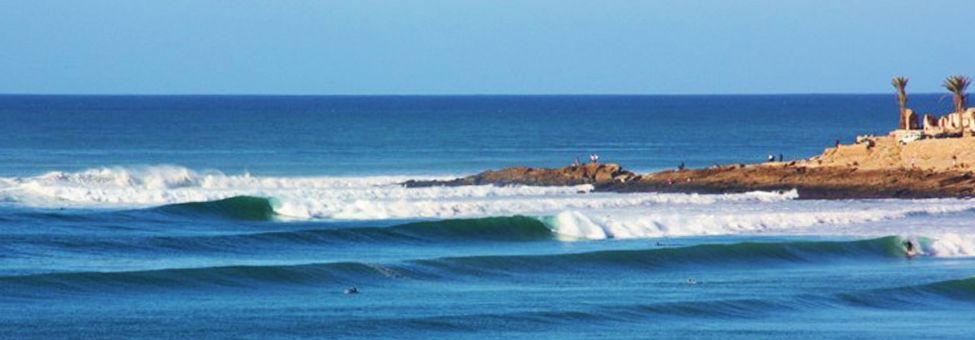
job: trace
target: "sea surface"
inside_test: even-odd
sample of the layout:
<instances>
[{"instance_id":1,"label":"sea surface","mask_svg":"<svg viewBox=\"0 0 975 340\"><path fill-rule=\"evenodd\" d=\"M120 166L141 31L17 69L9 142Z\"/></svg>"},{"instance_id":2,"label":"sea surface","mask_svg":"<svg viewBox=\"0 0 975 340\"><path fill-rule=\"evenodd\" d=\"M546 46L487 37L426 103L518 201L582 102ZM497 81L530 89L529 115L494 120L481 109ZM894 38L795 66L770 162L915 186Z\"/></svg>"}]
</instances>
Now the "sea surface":
<instances>
[{"instance_id":1,"label":"sea surface","mask_svg":"<svg viewBox=\"0 0 975 340\"><path fill-rule=\"evenodd\" d=\"M837 141L849 143L859 134L884 134L898 123L894 95L644 96L20 96L0 96L0 338L678 338L966 338L975 333L975 201L968 199L884 200L798 200L796 191L709 195L646 193L596 193L587 185L570 187L486 186L405 188L398 184L408 179L449 178L507 166L560 167L593 154L637 172L718 164L761 162L770 154L787 160L811 157ZM949 111L951 97L913 94L910 105L921 113ZM910 258L904 253L907 241L917 245L921 254Z\"/></svg>"}]
</instances>

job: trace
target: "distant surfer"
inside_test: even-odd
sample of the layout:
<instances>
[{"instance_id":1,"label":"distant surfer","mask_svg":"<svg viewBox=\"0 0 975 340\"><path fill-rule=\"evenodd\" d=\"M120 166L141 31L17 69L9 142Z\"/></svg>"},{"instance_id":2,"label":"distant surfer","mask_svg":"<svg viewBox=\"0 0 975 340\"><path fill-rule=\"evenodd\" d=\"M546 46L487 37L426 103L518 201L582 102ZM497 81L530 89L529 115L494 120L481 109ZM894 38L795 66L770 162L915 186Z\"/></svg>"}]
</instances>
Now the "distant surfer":
<instances>
[{"instance_id":1,"label":"distant surfer","mask_svg":"<svg viewBox=\"0 0 975 340\"><path fill-rule=\"evenodd\" d=\"M345 294L351 295L354 294L358 294L359 292L359 290L355 287L354 286L345 290Z\"/></svg>"},{"instance_id":2,"label":"distant surfer","mask_svg":"<svg viewBox=\"0 0 975 340\"><path fill-rule=\"evenodd\" d=\"M904 243L905 250L905 254L909 260L910 259L919 254L918 248L914 243L913 241L909 240L905 240Z\"/></svg>"},{"instance_id":3,"label":"distant surfer","mask_svg":"<svg viewBox=\"0 0 975 340\"><path fill-rule=\"evenodd\" d=\"M692 278L688 278L687 280L687 284L690 285L696 285L700 283L696 280Z\"/></svg>"}]
</instances>

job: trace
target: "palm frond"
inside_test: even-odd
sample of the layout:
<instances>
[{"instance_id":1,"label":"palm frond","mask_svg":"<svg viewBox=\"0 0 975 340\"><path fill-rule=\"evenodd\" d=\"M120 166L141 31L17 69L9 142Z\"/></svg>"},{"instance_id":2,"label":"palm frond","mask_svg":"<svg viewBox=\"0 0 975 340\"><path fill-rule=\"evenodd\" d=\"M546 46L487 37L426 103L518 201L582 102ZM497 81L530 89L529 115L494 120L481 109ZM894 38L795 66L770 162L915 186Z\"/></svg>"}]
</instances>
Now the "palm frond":
<instances>
[{"instance_id":1,"label":"palm frond","mask_svg":"<svg viewBox=\"0 0 975 340\"><path fill-rule=\"evenodd\" d=\"M893 86L899 90L903 90L907 85L909 81L909 78L898 76L899 77L894 77L891 82L892 86Z\"/></svg>"},{"instance_id":2,"label":"palm frond","mask_svg":"<svg viewBox=\"0 0 975 340\"><path fill-rule=\"evenodd\" d=\"M960 94L964 92L970 84L971 80L969 77L960 75L953 75L955 76L950 76L945 79L942 85L944 87L949 91L956 94Z\"/></svg>"},{"instance_id":3,"label":"palm frond","mask_svg":"<svg viewBox=\"0 0 975 340\"><path fill-rule=\"evenodd\" d=\"M944 87L953 94L955 107L956 112L961 112L965 109L967 96L965 92L967 88L971 83L971 79L966 76L960 75L954 75L946 78L942 85Z\"/></svg>"}]
</instances>

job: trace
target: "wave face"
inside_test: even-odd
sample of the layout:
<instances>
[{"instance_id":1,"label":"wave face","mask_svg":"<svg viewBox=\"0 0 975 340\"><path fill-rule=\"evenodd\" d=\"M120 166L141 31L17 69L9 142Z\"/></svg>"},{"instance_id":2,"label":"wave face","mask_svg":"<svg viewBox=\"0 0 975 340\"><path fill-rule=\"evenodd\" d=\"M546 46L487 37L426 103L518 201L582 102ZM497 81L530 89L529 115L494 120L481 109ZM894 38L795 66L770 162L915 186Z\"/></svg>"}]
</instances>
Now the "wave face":
<instances>
[{"instance_id":1,"label":"wave face","mask_svg":"<svg viewBox=\"0 0 975 340\"><path fill-rule=\"evenodd\" d=\"M221 235L196 235L176 237L166 236L152 238L141 243L158 251L174 250L193 252L206 252L216 250L234 251L241 248L258 249L336 245L354 246L364 244L376 245L385 244L398 244L455 245L459 243L516 243L555 240L556 236L547 225L534 218L522 216L470 219L461 219L408 223L385 227L358 227L307 229ZM125 244L118 244L114 247L125 247ZM75 246L82 247L84 242Z\"/></svg>"},{"instance_id":2,"label":"wave face","mask_svg":"<svg viewBox=\"0 0 975 340\"><path fill-rule=\"evenodd\" d=\"M603 234L587 239L560 233L564 226L558 225L558 220L551 217L510 216L469 219L454 219L406 223L389 226L373 226L313 228L318 224L311 224L295 230L173 236L155 236L140 240L134 245L127 240L93 242L85 239L40 238L35 244L65 248L80 249L93 246L134 251L170 252L174 250L191 253L221 251L235 252L242 248L251 249L265 249L333 245L354 246L364 244L413 244L446 245L488 243L513 244L527 242L600 240ZM866 241L831 243L827 242L769 243L761 242L726 245L702 245L697 248L682 248L671 257L666 249L655 249L650 252L652 258L665 258L677 262L706 255L713 255L712 260L730 258L744 253L747 260L750 256L767 255L771 257L802 259L826 257L845 252L874 254L903 255L905 242L910 241L918 247L918 255L940 257L958 257L975 256L975 240L955 234L932 237L917 235L887 236ZM275 218L270 200L256 197L235 197L212 202L185 203L123 213L175 214L182 217L209 218L231 221L267 221ZM643 252L624 252L605 255L614 258L641 259ZM52 214L44 213L39 218L48 218Z\"/></svg>"},{"instance_id":3,"label":"wave face","mask_svg":"<svg viewBox=\"0 0 975 340\"><path fill-rule=\"evenodd\" d=\"M268 221L274 219L276 215L271 199L259 197L245 196L235 196L233 197L213 201L180 203L176 204L166 205L151 209L152 210L162 213L203 217L204 216L211 216L234 219L243 220Z\"/></svg>"},{"instance_id":4,"label":"wave face","mask_svg":"<svg viewBox=\"0 0 975 340\"><path fill-rule=\"evenodd\" d=\"M504 256L489 256L446 258L419 262L429 266L448 268L486 268L490 271L509 271L518 272L592 270L610 268L619 268L660 270L669 268L745 266L758 266L776 264L821 263L842 260L864 261L869 260L887 260L904 258L904 238L890 236L876 239L839 242L833 241L751 242L728 244L707 244L684 247L631 250L618 250L552 255Z\"/></svg>"},{"instance_id":5,"label":"wave face","mask_svg":"<svg viewBox=\"0 0 975 340\"><path fill-rule=\"evenodd\" d=\"M101 168L74 173L54 172L34 177L0 179L0 194L4 201L30 206L51 207L73 206L86 207L133 207L219 200L236 196L272 197L278 201L275 212L285 218L352 220L421 218L456 218L498 216L552 212L568 209L594 209L623 208L669 204L713 204L721 202L772 202L796 198L795 192L781 194L759 193L728 195L643 194L633 195L601 194L581 195L592 190L590 185L567 187L505 187L485 186L406 188L398 184L409 178L403 177L260 177L248 175L226 175L216 172L199 173L182 167L160 166L143 168Z\"/></svg>"},{"instance_id":6,"label":"wave face","mask_svg":"<svg viewBox=\"0 0 975 340\"><path fill-rule=\"evenodd\" d=\"M222 218L245 221L322 221L443 219L413 230L434 229L445 236L462 229L483 239L532 238L554 235L563 240L631 239L712 235L813 233L820 235L875 236L897 234L934 239L929 253L939 256L975 256L975 235L958 223L950 227L930 226L918 231L909 221L969 214L975 211L975 200L904 200L796 201L796 191L778 193L764 192L718 195L643 193L630 194L592 193L589 185L567 187L485 186L406 188L398 184L408 178L395 176L361 177L272 177L200 172L177 166L156 166L135 168L102 168L76 172L54 172L32 177L0 178L0 200L14 206L49 208L74 207L96 209L146 209L150 212L194 218ZM528 216L515 222L494 223L489 218L501 216ZM406 235L401 228L397 235ZM59 214L63 218L78 218Z\"/></svg>"},{"instance_id":7,"label":"wave face","mask_svg":"<svg viewBox=\"0 0 975 340\"><path fill-rule=\"evenodd\" d=\"M361 220L417 218L459 218L516 215L553 215L560 212L598 210L653 208L659 213L666 208L677 207L700 208L737 215L755 210L755 204L781 204L785 207L798 196L795 191L781 193L761 192L719 195L675 194L648 193L642 194L591 194L589 185L567 187L485 186L406 188L398 184L409 178L404 176L352 177L263 177L247 175L227 175L217 172L198 172L178 166L155 166L138 168L102 168L76 172L53 172L33 177L0 178L0 196L4 201L23 206L109 208L140 207L195 202L215 201L238 196L268 197L276 200L274 212L286 218L307 219ZM825 213L798 215L804 224L895 218L918 213L943 213L975 208L975 204L950 200L926 200L903 205L884 203L895 207L887 213L881 213L878 207L866 205L867 211L830 211L847 204L822 203L811 210ZM728 224L747 226L751 224L775 224L769 217L759 217L753 221L728 219ZM720 222L721 215L705 218ZM780 216L789 217L786 212L778 212ZM751 207L742 211L741 206Z\"/></svg>"},{"instance_id":8,"label":"wave face","mask_svg":"<svg viewBox=\"0 0 975 340\"><path fill-rule=\"evenodd\" d=\"M691 268L718 268L737 265L748 267L803 263L818 264L840 261L893 261L904 257L904 238L891 236L882 238L856 241L828 241L752 242L729 244L706 244L685 247L599 251L550 255L512 255L449 257L408 261L396 264L353 262L337 262L294 265L248 265L138 271L49 273L18 276L0 276L1 283L39 287L99 289L150 286L159 287L226 286L235 287L260 286L266 284L305 285L316 284L342 284L350 282L374 282L393 279L456 280L468 277L481 278L496 276L603 271L619 273L622 268L627 272L639 271L684 270ZM399 227L404 230L428 229L426 224L415 224ZM481 226L501 221L480 221ZM439 229L450 226L433 226Z\"/></svg>"}]
</instances>

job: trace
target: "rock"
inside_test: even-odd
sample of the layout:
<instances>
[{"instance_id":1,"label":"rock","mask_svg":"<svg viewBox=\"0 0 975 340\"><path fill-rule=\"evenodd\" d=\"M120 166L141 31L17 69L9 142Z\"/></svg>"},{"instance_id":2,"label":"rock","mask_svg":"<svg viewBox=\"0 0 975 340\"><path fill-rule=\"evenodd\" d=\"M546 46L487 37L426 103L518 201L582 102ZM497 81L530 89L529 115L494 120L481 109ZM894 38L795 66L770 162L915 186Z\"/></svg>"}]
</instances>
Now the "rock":
<instances>
[{"instance_id":1,"label":"rock","mask_svg":"<svg viewBox=\"0 0 975 340\"><path fill-rule=\"evenodd\" d=\"M516 167L493 171L487 171L471 176L444 181L420 181L410 180L401 184L407 187L450 186L473 185L528 185L549 186L558 185L563 186L585 184L603 185L615 182L623 182L633 179L636 175L623 169L617 164L612 163L602 164L590 164L571 166L559 169Z\"/></svg>"},{"instance_id":2,"label":"rock","mask_svg":"<svg viewBox=\"0 0 975 340\"><path fill-rule=\"evenodd\" d=\"M925 114L923 120L923 129L925 134L928 135L937 136L943 134L944 130L939 126L938 120L936 116L929 114Z\"/></svg>"},{"instance_id":3,"label":"rock","mask_svg":"<svg viewBox=\"0 0 975 340\"><path fill-rule=\"evenodd\" d=\"M967 135L971 135L972 130L975 129L975 108L968 108L966 111L960 114L961 126L966 129L962 132Z\"/></svg>"},{"instance_id":4,"label":"rock","mask_svg":"<svg viewBox=\"0 0 975 340\"><path fill-rule=\"evenodd\" d=\"M917 114L911 109L905 109L901 112L901 116L899 129L908 130L914 129L918 129Z\"/></svg>"},{"instance_id":5,"label":"rock","mask_svg":"<svg viewBox=\"0 0 975 340\"><path fill-rule=\"evenodd\" d=\"M907 125L906 128L909 129L913 130L920 129L920 127L918 121L918 116L914 111L910 109L906 109L905 112L906 117L907 121Z\"/></svg>"},{"instance_id":6,"label":"rock","mask_svg":"<svg viewBox=\"0 0 975 340\"><path fill-rule=\"evenodd\" d=\"M840 145L812 158L788 163L716 166L705 169L668 170L650 174L638 175L625 170L617 164L587 164L554 169L544 168L513 167L444 181L406 181L403 185L413 187L476 185L500 185L565 186L584 184L593 184L592 192L654 192L727 193L757 191L790 191L794 189L800 199L901 198L968 197L975 193L975 175L970 166L975 163L975 138L929 138L902 145L895 135L871 137L868 144ZM925 128L931 128L934 117L928 116L925 120ZM905 130L901 133L922 133L917 130ZM586 193L591 190L579 188L578 193Z\"/></svg>"},{"instance_id":7,"label":"rock","mask_svg":"<svg viewBox=\"0 0 975 340\"><path fill-rule=\"evenodd\" d=\"M616 164L606 164L604 165L599 165L596 169L595 173L592 177L595 183L602 183L609 182L613 181L614 177L619 174L620 166Z\"/></svg>"}]
</instances>

